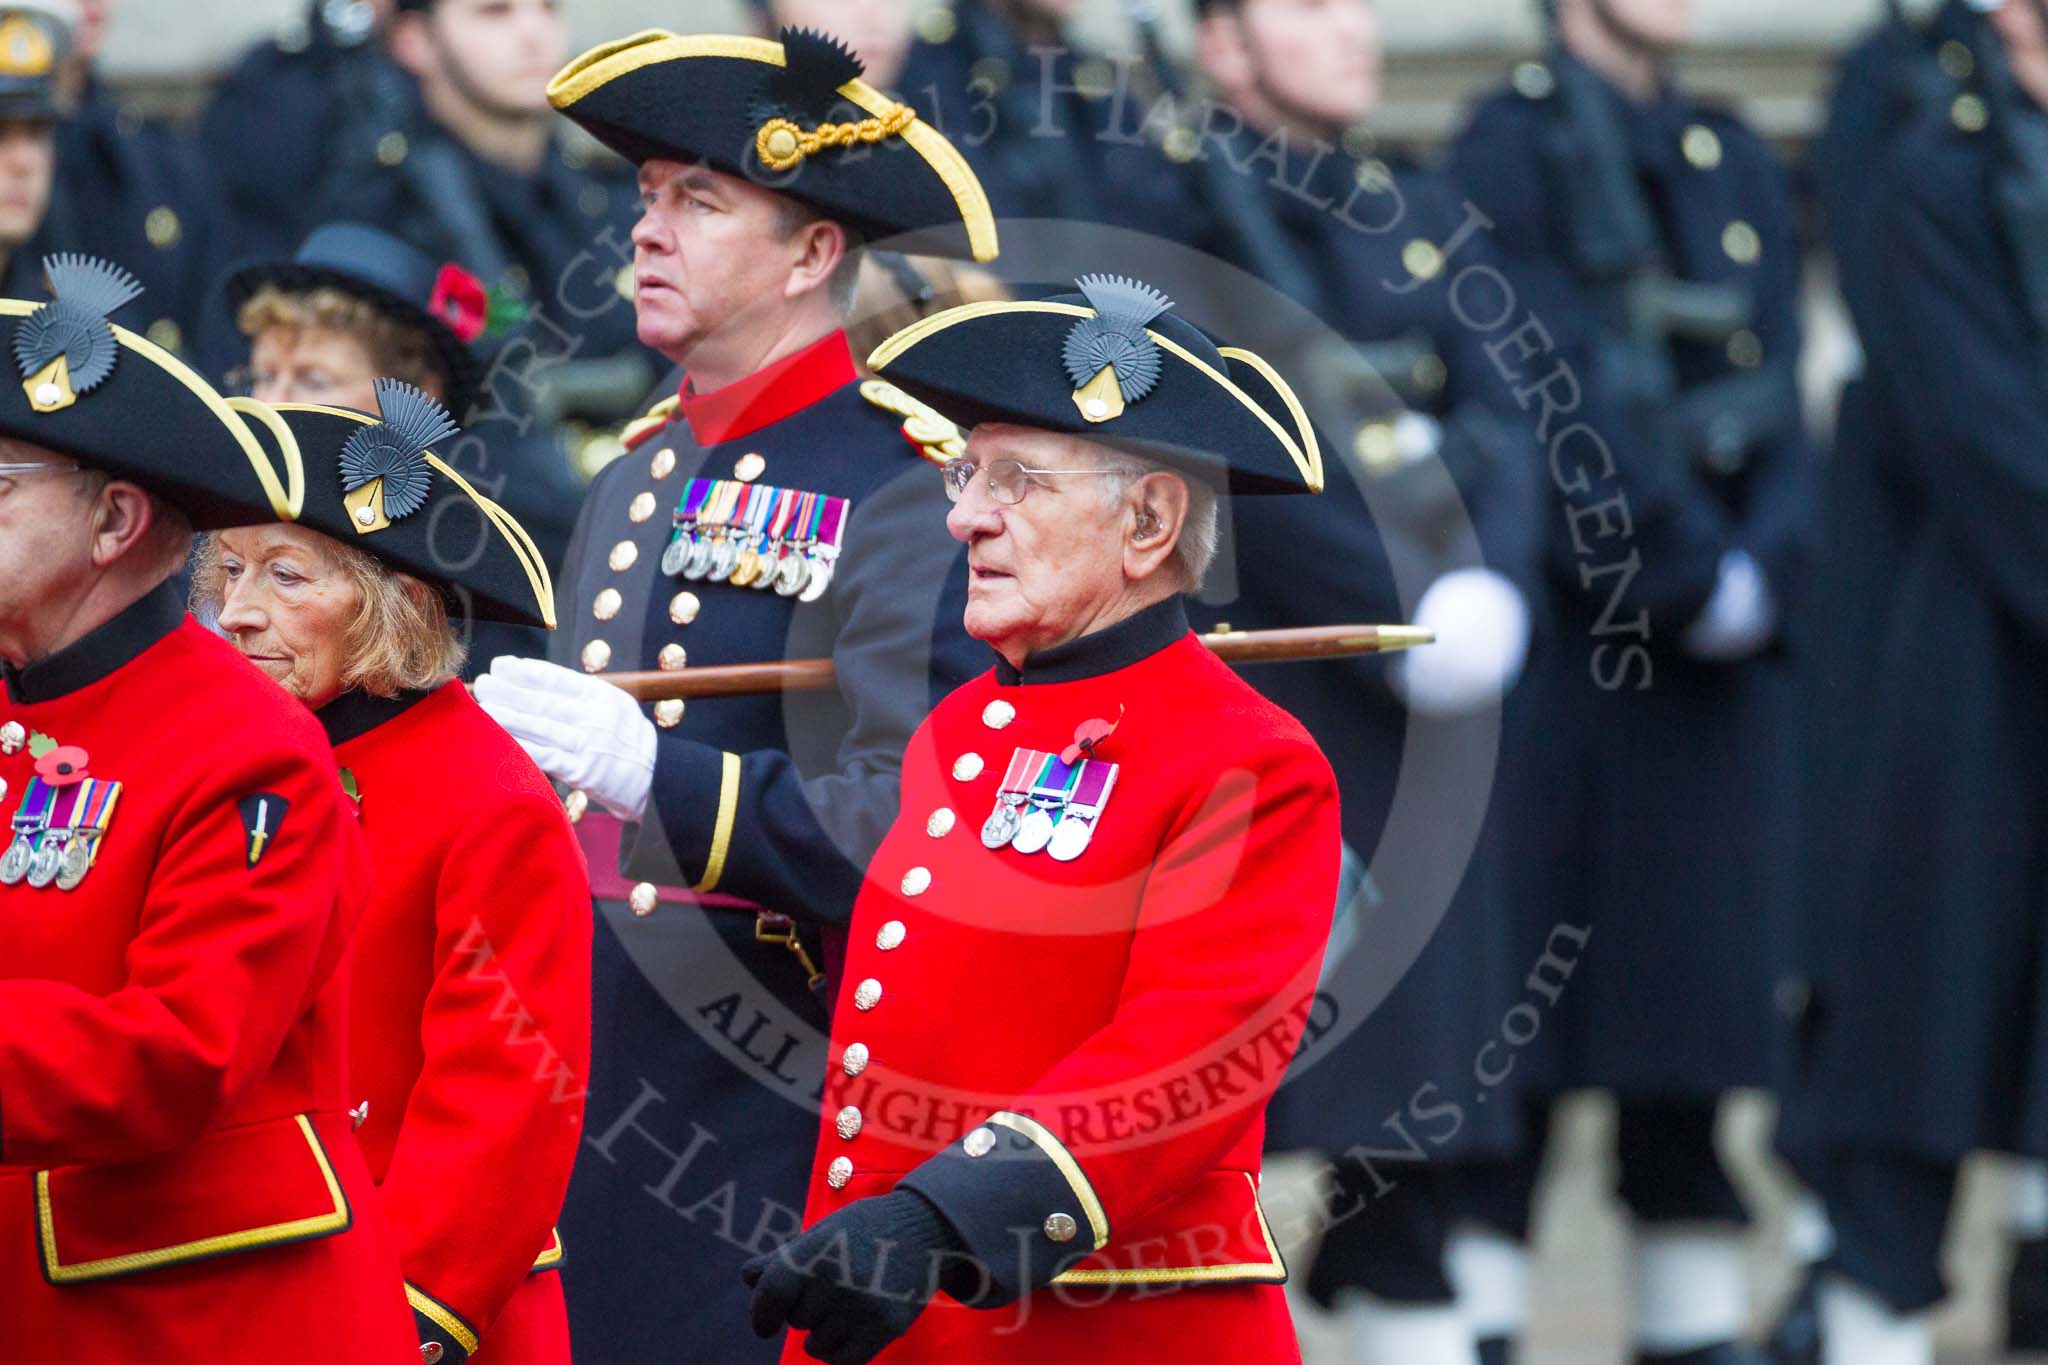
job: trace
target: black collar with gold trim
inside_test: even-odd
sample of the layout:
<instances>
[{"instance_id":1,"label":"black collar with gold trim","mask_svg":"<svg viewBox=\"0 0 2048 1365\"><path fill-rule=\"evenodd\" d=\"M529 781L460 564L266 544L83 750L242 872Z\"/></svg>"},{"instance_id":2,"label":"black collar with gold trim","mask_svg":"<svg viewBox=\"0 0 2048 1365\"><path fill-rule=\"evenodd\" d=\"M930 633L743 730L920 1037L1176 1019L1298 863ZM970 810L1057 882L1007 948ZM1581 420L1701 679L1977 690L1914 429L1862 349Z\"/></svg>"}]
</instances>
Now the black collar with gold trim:
<instances>
[{"instance_id":1,"label":"black collar with gold trim","mask_svg":"<svg viewBox=\"0 0 2048 1365\"><path fill-rule=\"evenodd\" d=\"M47 702L79 691L110 676L172 633L186 618L185 606L173 582L165 581L100 626L55 653L20 669L0 660L0 673L11 701L23 705Z\"/></svg>"},{"instance_id":2,"label":"black collar with gold trim","mask_svg":"<svg viewBox=\"0 0 2048 1365\"><path fill-rule=\"evenodd\" d=\"M316 715L325 730L331 745L337 747L360 737L398 717L440 689L403 690L390 697L380 697L357 688L342 694L318 709Z\"/></svg>"},{"instance_id":3,"label":"black collar with gold trim","mask_svg":"<svg viewBox=\"0 0 2048 1365\"><path fill-rule=\"evenodd\" d=\"M1191 631L1183 598L1177 594L1145 608L1113 625L1028 656L1021 671L999 656L995 668L998 684L1006 686L1066 683L1103 675L1134 664L1178 642Z\"/></svg>"}]
</instances>

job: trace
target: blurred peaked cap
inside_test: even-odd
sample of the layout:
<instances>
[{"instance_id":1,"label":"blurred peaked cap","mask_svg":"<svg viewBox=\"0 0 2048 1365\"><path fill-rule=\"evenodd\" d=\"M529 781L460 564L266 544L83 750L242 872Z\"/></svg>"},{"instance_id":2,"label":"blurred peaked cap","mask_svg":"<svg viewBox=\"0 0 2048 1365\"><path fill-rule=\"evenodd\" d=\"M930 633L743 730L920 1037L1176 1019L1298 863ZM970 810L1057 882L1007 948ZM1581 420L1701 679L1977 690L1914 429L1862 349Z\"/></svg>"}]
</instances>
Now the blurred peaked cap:
<instances>
[{"instance_id":1,"label":"blurred peaked cap","mask_svg":"<svg viewBox=\"0 0 2048 1365\"><path fill-rule=\"evenodd\" d=\"M307 491L297 522L442 590L456 615L550 629L555 623L552 581L545 560L529 534L506 510L471 486L442 454L461 434L449 412L426 394L394 379L377 380L380 411L374 414L323 405L286 403L273 405L299 446L306 471Z\"/></svg>"},{"instance_id":2,"label":"blurred peaked cap","mask_svg":"<svg viewBox=\"0 0 2048 1365\"><path fill-rule=\"evenodd\" d=\"M438 263L407 241L381 229L357 223L333 222L314 228L291 259L247 261L231 269L223 294L231 325L250 298L267 285L293 295L327 287L367 302L394 321L422 332L433 348L447 385L446 405L455 413L465 413L480 396L483 374L481 361L442 311L441 280L454 263Z\"/></svg>"},{"instance_id":3,"label":"blurred peaked cap","mask_svg":"<svg viewBox=\"0 0 2048 1365\"><path fill-rule=\"evenodd\" d=\"M739 35L673 33L651 29L596 47L568 64L549 84L549 99L555 108L636 166L656 159L701 164L799 200L872 240L927 254L990 260L997 254L997 227L985 191L959 150L912 108L860 80L862 65L842 41L820 32L784 28L778 40Z\"/></svg>"},{"instance_id":4,"label":"blurred peaked cap","mask_svg":"<svg viewBox=\"0 0 2048 1365\"><path fill-rule=\"evenodd\" d=\"M0 118L53 118L58 112L56 81L72 51L78 15L75 5L56 0L45 3L0 3Z\"/></svg>"},{"instance_id":5,"label":"blurred peaked cap","mask_svg":"<svg viewBox=\"0 0 2048 1365\"><path fill-rule=\"evenodd\" d=\"M1007 423L1082 437L1170 464L1238 494L1319 493L1324 477L1319 447L1306 413L1287 383L1260 356L1221 343L1175 314L1166 296L1137 280L1096 274L1078 280L1079 291L1041 299L971 303L940 312L893 335L869 356L869 368L966 429L987 422Z\"/></svg>"},{"instance_id":6,"label":"blurred peaked cap","mask_svg":"<svg viewBox=\"0 0 2048 1365\"><path fill-rule=\"evenodd\" d=\"M42 300L0 299L0 343L15 372L0 379L0 433L140 484L183 510L198 530L296 517L304 500L304 470L294 438L274 412L254 400L226 398L177 357L113 319L143 291L132 275L107 261L61 254L42 261L54 297Z\"/></svg>"}]
</instances>

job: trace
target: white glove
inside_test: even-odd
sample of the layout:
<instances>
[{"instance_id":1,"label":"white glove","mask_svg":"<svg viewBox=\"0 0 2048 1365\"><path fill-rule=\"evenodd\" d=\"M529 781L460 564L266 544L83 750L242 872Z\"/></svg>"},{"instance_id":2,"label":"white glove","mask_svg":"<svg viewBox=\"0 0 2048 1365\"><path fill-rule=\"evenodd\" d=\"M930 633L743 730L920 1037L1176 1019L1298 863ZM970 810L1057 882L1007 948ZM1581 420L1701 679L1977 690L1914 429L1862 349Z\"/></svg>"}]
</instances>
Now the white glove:
<instances>
[{"instance_id":1,"label":"white glove","mask_svg":"<svg viewBox=\"0 0 2048 1365\"><path fill-rule=\"evenodd\" d=\"M632 822L643 818L649 797L657 752L657 729L625 692L594 677L538 660L501 655L475 684L475 696L485 711L511 734L546 774L579 790L612 814Z\"/></svg>"},{"instance_id":2,"label":"white glove","mask_svg":"<svg viewBox=\"0 0 2048 1365\"><path fill-rule=\"evenodd\" d=\"M1760 567L1746 551L1731 548L1720 560L1716 588L1697 618L1687 627L1680 640L1686 650L1698 658L1714 661L1730 661L1748 657L1766 646L1775 634L1778 613L1775 598Z\"/></svg>"},{"instance_id":3,"label":"white glove","mask_svg":"<svg viewBox=\"0 0 2048 1365\"><path fill-rule=\"evenodd\" d=\"M1413 624L1434 631L1436 642L1402 653L1393 663L1389 678L1394 689L1416 713L1439 718L1472 713L1497 704L1519 678L1527 658L1531 628L1529 608L1521 592L1503 575L1486 568L1465 568L1443 574L1424 592L1413 613Z\"/></svg>"}]
</instances>

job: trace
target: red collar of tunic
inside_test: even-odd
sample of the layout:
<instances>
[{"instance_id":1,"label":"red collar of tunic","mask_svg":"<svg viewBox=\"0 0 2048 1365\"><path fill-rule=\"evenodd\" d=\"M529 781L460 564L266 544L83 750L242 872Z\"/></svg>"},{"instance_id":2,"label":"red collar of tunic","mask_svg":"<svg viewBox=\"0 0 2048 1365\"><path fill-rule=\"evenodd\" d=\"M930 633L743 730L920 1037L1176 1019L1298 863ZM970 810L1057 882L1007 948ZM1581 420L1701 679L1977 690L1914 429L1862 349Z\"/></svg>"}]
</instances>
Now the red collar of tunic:
<instances>
[{"instance_id":1,"label":"red collar of tunic","mask_svg":"<svg viewBox=\"0 0 2048 1365\"><path fill-rule=\"evenodd\" d=\"M731 384L704 394L695 393L686 377L679 393L679 415L686 421L697 444L706 446L748 435L809 407L858 377L846 333L837 330L809 346Z\"/></svg>"}]
</instances>

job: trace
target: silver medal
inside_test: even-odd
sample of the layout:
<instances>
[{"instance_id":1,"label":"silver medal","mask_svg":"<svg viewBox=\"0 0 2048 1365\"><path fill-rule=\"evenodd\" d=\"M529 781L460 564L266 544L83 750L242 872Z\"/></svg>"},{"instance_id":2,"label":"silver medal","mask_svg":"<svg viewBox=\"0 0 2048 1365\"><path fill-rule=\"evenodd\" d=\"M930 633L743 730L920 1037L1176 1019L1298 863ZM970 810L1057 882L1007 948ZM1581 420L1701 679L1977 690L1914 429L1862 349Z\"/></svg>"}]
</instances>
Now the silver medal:
<instances>
[{"instance_id":1,"label":"silver medal","mask_svg":"<svg viewBox=\"0 0 2048 1365\"><path fill-rule=\"evenodd\" d=\"M1054 817L1043 807L1036 807L1023 817L1010 845L1022 854L1034 854L1044 849L1053 836L1055 829Z\"/></svg>"},{"instance_id":2,"label":"silver medal","mask_svg":"<svg viewBox=\"0 0 2048 1365\"><path fill-rule=\"evenodd\" d=\"M679 535L671 539L664 550L660 563L661 572L666 576L675 577L682 573L688 550L687 538Z\"/></svg>"},{"instance_id":3,"label":"silver medal","mask_svg":"<svg viewBox=\"0 0 2048 1365\"><path fill-rule=\"evenodd\" d=\"M775 573L774 591L779 595L786 597L798 595L808 583L808 559L802 552L795 552L787 555L778 565Z\"/></svg>"},{"instance_id":4,"label":"silver medal","mask_svg":"<svg viewBox=\"0 0 2048 1365\"><path fill-rule=\"evenodd\" d=\"M31 888L42 889L49 887L57 876L63 851L63 842L53 835L46 835L29 859L26 881Z\"/></svg>"},{"instance_id":5,"label":"silver medal","mask_svg":"<svg viewBox=\"0 0 2048 1365\"><path fill-rule=\"evenodd\" d=\"M774 587L781 572L781 556L787 554L786 549L779 541L763 546L761 552L763 563L761 570L748 586L757 591Z\"/></svg>"},{"instance_id":6,"label":"silver medal","mask_svg":"<svg viewBox=\"0 0 2048 1365\"><path fill-rule=\"evenodd\" d=\"M740 547L736 538L726 536L719 539L711 550L708 577L713 582L728 579L737 563Z\"/></svg>"},{"instance_id":7,"label":"silver medal","mask_svg":"<svg viewBox=\"0 0 2048 1365\"><path fill-rule=\"evenodd\" d=\"M55 883L60 890L68 892L76 888L83 880L92 865L92 842L89 837L79 836L68 842L61 857Z\"/></svg>"},{"instance_id":8,"label":"silver medal","mask_svg":"<svg viewBox=\"0 0 2048 1365\"><path fill-rule=\"evenodd\" d=\"M30 846L27 834L19 834L14 839L4 856L0 856L0 884L11 886L19 884L27 874L30 857Z\"/></svg>"},{"instance_id":9,"label":"silver medal","mask_svg":"<svg viewBox=\"0 0 2048 1365\"><path fill-rule=\"evenodd\" d=\"M699 581L705 578L709 568L711 551L709 541L692 532L689 549L686 553L682 576L690 581Z\"/></svg>"},{"instance_id":10,"label":"silver medal","mask_svg":"<svg viewBox=\"0 0 2048 1365\"><path fill-rule=\"evenodd\" d=\"M1064 862L1078 858L1087 847L1092 838L1094 820L1070 814L1058 824L1049 842L1047 851L1053 859Z\"/></svg>"},{"instance_id":11,"label":"silver medal","mask_svg":"<svg viewBox=\"0 0 2048 1365\"><path fill-rule=\"evenodd\" d=\"M798 596L800 602L813 603L823 597L830 586L834 573L834 560L826 556L820 556L811 561L811 570L806 584Z\"/></svg>"},{"instance_id":12,"label":"silver medal","mask_svg":"<svg viewBox=\"0 0 2048 1365\"><path fill-rule=\"evenodd\" d=\"M1019 813L1023 798L1005 795L982 827L981 838L985 846L991 849L999 848L1008 843L1017 835L1021 821Z\"/></svg>"}]
</instances>

